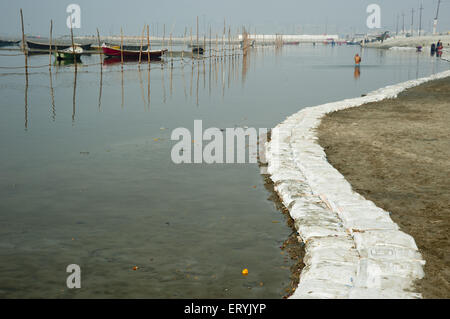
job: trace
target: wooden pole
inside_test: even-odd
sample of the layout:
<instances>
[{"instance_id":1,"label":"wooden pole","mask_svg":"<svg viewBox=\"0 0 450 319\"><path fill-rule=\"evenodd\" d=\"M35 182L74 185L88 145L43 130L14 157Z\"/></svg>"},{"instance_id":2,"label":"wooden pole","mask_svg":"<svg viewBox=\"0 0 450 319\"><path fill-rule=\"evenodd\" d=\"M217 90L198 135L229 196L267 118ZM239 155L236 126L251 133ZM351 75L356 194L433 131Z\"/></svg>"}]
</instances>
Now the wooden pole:
<instances>
[{"instance_id":1,"label":"wooden pole","mask_svg":"<svg viewBox=\"0 0 450 319\"><path fill-rule=\"evenodd\" d=\"M51 59L52 53L52 33L53 23L51 19L50 31L49 46L49 70L51 70L51 65L52 57Z\"/></svg>"},{"instance_id":2,"label":"wooden pole","mask_svg":"<svg viewBox=\"0 0 450 319\"><path fill-rule=\"evenodd\" d=\"M97 31L97 35L98 45L100 49L100 55L99 53L100 60L100 64L102 64L102 60L101 55L102 54L101 51L102 53L101 48L101 44L99 32L98 28L96 29Z\"/></svg>"},{"instance_id":3,"label":"wooden pole","mask_svg":"<svg viewBox=\"0 0 450 319\"><path fill-rule=\"evenodd\" d=\"M77 57L75 53L75 49L74 45L73 34L72 21L70 18L71 24L70 22L71 29L70 27L71 33L71 38L72 46L72 50L74 58L75 69L76 71L77 63Z\"/></svg>"},{"instance_id":4,"label":"wooden pole","mask_svg":"<svg viewBox=\"0 0 450 319\"><path fill-rule=\"evenodd\" d=\"M99 110L101 109L101 105L102 89L102 55L101 57L102 52L102 50L99 54L100 63L100 73L99 98L98 106ZM99 48L101 48L101 44L99 32L98 28L96 29L97 33L97 39Z\"/></svg>"},{"instance_id":5,"label":"wooden pole","mask_svg":"<svg viewBox=\"0 0 450 319\"><path fill-rule=\"evenodd\" d=\"M192 27L190 27L190 46L192 53L192 58L195 56L193 56L193 52L192 49L193 51L193 46L192 31ZM193 60L193 58L192 61L192 63L194 63Z\"/></svg>"},{"instance_id":6,"label":"wooden pole","mask_svg":"<svg viewBox=\"0 0 450 319\"><path fill-rule=\"evenodd\" d=\"M147 23L147 52L148 66L150 70L150 39L149 26Z\"/></svg>"},{"instance_id":7,"label":"wooden pole","mask_svg":"<svg viewBox=\"0 0 450 319\"><path fill-rule=\"evenodd\" d=\"M26 113L26 117L25 126L27 129L27 122L28 124L27 115L28 105L27 101L28 81L28 72L27 51L27 47L25 37L24 26L22 9L20 9L21 22L22 32L22 47L25 59L25 65L26 85L25 104Z\"/></svg>"},{"instance_id":8,"label":"wooden pole","mask_svg":"<svg viewBox=\"0 0 450 319\"><path fill-rule=\"evenodd\" d=\"M162 47L162 51L164 49L165 37L165 23L163 26L163 32Z\"/></svg>"},{"instance_id":9,"label":"wooden pole","mask_svg":"<svg viewBox=\"0 0 450 319\"><path fill-rule=\"evenodd\" d=\"M224 27L222 37L222 56L224 59L225 55L225 42L226 26L226 22L224 18Z\"/></svg>"},{"instance_id":10,"label":"wooden pole","mask_svg":"<svg viewBox=\"0 0 450 319\"><path fill-rule=\"evenodd\" d=\"M139 67L140 67L142 55L143 40L145 31L145 25L144 25L141 35L140 47L139 60Z\"/></svg>"},{"instance_id":11,"label":"wooden pole","mask_svg":"<svg viewBox=\"0 0 450 319\"><path fill-rule=\"evenodd\" d=\"M24 25L22 9L20 9L21 22L22 32L22 49L25 54L27 50L26 40L25 42L25 40Z\"/></svg>"},{"instance_id":12,"label":"wooden pole","mask_svg":"<svg viewBox=\"0 0 450 319\"><path fill-rule=\"evenodd\" d=\"M203 48L204 52L203 50L204 53L206 49L206 34L204 34L203 43Z\"/></svg>"},{"instance_id":13,"label":"wooden pole","mask_svg":"<svg viewBox=\"0 0 450 319\"><path fill-rule=\"evenodd\" d=\"M170 41L169 39L170 45L170 54L171 64L171 68L173 68L173 57L172 42L172 31L170 34Z\"/></svg>"},{"instance_id":14,"label":"wooden pole","mask_svg":"<svg viewBox=\"0 0 450 319\"><path fill-rule=\"evenodd\" d=\"M183 41L183 46L181 54L181 58L184 63L184 51L186 43L185 44L186 39L187 27L185 27Z\"/></svg>"},{"instance_id":15,"label":"wooden pole","mask_svg":"<svg viewBox=\"0 0 450 319\"><path fill-rule=\"evenodd\" d=\"M197 37L196 41L197 53L197 59L199 59L199 28L198 17L197 15L196 25Z\"/></svg>"},{"instance_id":16,"label":"wooden pole","mask_svg":"<svg viewBox=\"0 0 450 319\"><path fill-rule=\"evenodd\" d=\"M212 51L212 47L211 43L212 39L212 34L211 25L209 25L209 58L211 58L212 54L211 55Z\"/></svg>"},{"instance_id":17,"label":"wooden pole","mask_svg":"<svg viewBox=\"0 0 450 319\"><path fill-rule=\"evenodd\" d=\"M123 30L121 26L121 61L122 71L123 69Z\"/></svg>"}]
</instances>

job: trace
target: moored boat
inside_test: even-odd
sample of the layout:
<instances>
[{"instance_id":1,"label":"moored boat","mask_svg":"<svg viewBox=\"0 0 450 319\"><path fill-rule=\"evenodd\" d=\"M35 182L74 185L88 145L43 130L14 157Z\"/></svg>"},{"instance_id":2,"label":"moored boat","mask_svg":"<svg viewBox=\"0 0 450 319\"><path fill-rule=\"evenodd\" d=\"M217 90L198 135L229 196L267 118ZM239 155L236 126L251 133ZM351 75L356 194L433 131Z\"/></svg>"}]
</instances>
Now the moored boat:
<instances>
[{"instance_id":1,"label":"moored boat","mask_svg":"<svg viewBox=\"0 0 450 319\"><path fill-rule=\"evenodd\" d=\"M83 49L78 46L74 46L76 47L70 47L64 50L60 50L54 51L54 54L57 60L75 60L79 61L82 53L83 53Z\"/></svg>"},{"instance_id":2,"label":"moored boat","mask_svg":"<svg viewBox=\"0 0 450 319\"><path fill-rule=\"evenodd\" d=\"M48 43L38 42L27 40L26 41L27 45L29 49L40 50L49 51L50 49L50 44ZM69 44L65 44L54 42L56 43L52 43L51 50L64 50L71 47L73 45ZM89 50L91 47L92 43L86 44L79 44L75 43L76 46L81 48L84 50Z\"/></svg>"},{"instance_id":3,"label":"moored boat","mask_svg":"<svg viewBox=\"0 0 450 319\"><path fill-rule=\"evenodd\" d=\"M126 44L122 46L123 48L123 50L134 51L138 51L141 49L140 45L126 45ZM106 46L111 47L116 49L120 49L120 45L117 44L105 43ZM147 45L143 45L142 48L143 51L145 51L149 48L148 47Z\"/></svg>"},{"instance_id":4,"label":"moored boat","mask_svg":"<svg viewBox=\"0 0 450 319\"><path fill-rule=\"evenodd\" d=\"M167 49L159 50L124 50L126 49L121 50L120 48L108 46L104 43L102 46L103 53L107 56L114 57L120 57L122 56L126 58L139 58L140 55L143 60L150 56L150 59L157 58L161 57L164 53L168 51Z\"/></svg>"},{"instance_id":5,"label":"moored boat","mask_svg":"<svg viewBox=\"0 0 450 319\"><path fill-rule=\"evenodd\" d=\"M7 40L0 40L0 47L16 46L21 41Z\"/></svg>"}]
</instances>

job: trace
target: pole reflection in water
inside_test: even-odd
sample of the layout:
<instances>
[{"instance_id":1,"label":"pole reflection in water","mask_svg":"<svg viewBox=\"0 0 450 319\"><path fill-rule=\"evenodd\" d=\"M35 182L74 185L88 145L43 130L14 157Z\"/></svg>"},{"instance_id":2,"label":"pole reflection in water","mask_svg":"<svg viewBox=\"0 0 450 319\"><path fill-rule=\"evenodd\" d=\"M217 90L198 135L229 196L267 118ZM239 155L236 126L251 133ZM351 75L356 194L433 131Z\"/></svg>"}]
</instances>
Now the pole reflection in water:
<instances>
[{"instance_id":1,"label":"pole reflection in water","mask_svg":"<svg viewBox=\"0 0 450 319\"><path fill-rule=\"evenodd\" d=\"M161 80L163 92L163 102L165 105L166 101L166 94L165 83L164 72L163 61L161 64Z\"/></svg>"},{"instance_id":2,"label":"pole reflection in water","mask_svg":"<svg viewBox=\"0 0 450 319\"><path fill-rule=\"evenodd\" d=\"M25 69L25 125L25 130L29 129L28 128L28 88L29 84L28 75L28 71L26 57L25 59L26 66Z\"/></svg>"},{"instance_id":3,"label":"pole reflection in water","mask_svg":"<svg viewBox=\"0 0 450 319\"><path fill-rule=\"evenodd\" d=\"M151 67L150 69L150 64L148 64L147 81L147 109L150 110L150 71Z\"/></svg>"},{"instance_id":4,"label":"pole reflection in water","mask_svg":"<svg viewBox=\"0 0 450 319\"><path fill-rule=\"evenodd\" d=\"M107 73L120 71L121 101L121 107L125 108L125 72L137 72L136 83L139 79L140 93L145 110L150 110L151 96L151 72L152 66L157 67L158 62L161 70L161 77L157 80L161 81L161 103L167 104L167 96L165 80L169 76L170 94L171 101L177 93L177 78L182 81L183 89L184 97L186 102L191 101L199 108L202 97L201 86L203 86L204 93L212 96L221 92L222 98L232 88L234 81L239 82L242 73L242 83L244 83L249 66L249 61L252 49L243 57L243 64L240 66L239 55L234 56L226 53L228 49L222 48L216 35L216 49L210 48L212 56L201 56L197 58L191 54L192 62L190 76L190 94L188 98L187 78L185 72L186 60L176 60L175 55L179 52L172 51L174 65L170 64L170 70L165 68L164 59L152 59L148 60L147 79L147 88L145 89L142 66L137 59L128 59L122 56L105 58L99 54L100 68L94 71L99 72L98 85L98 112L102 112L103 86L103 68ZM64 60L59 61L55 60L48 71L49 81L50 104L49 109L51 121L56 121L56 92L58 88L54 86L53 82L63 75L68 73L63 70L73 71L72 114L72 125L77 121L77 103L78 69L82 64L78 61ZM29 122L29 113L28 90L30 85L27 56L25 56L25 90L24 95L25 101L24 127L28 130ZM95 63L87 63L80 72L89 72ZM179 68L180 77L176 76ZM98 43L101 37L98 35ZM80 87L84 91L84 86ZM204 38L203 42L207 43Z\"/></svg>"},{"instance_id":5,"label":"pole reflection in water","mask_svg":"<svg viewBox=\"0 0 450 319\"><path fill-rule=\"evenodd\" d=\"M194 64L192 63L191 71L190 86L190 97L192 97L192 86L193 80L194 68Z\"/></svg>"},{"instance_id":6,"label":"pole reflection in water","mask_svg":"<svg viewBox=\"0 0 450 319\"><path fill-rule=\"evenodd\" d=\"M98 107L99 112L101 109L101 105L102 91L103 73L103 65L102 60L100 63L100 79L99 90ZM101 60L101 56L100 59Z\"/></svg>"},{"instance_id":7,"label":"pole reflection in water","mask_svg":"<svg viewBox=\"0 0 450 319\"><path fill-rule=\"evenodd\" d=\"M171 61L170 72L170 98L172 98L173 90L173 85L172 81L173 73L173 61Z\"/></svg>"},{"instance_id":8,"label":"pole reflection in water","mask_svg":"<svg viewBox=\"0 0 450 319\"><path fill-rule=\"evenodd\" d=\"M181 67L181 72L183 84L184 91L185 101L187 101L187 93L185 80L184 69L184 62L183 60Z\"/></svg>"},{"instance_id":9,"label":"pole reflection in water","mask_svg":"<svg viewBox=\"0 0 450 319\"><path fill-rule=\"evenodd\" d=\"M124 105L124 75L123 68L123 64L122 62L121 73L121 96L122 100L121 106L123 109Z\"/></svg>"},{"instance_id":10,"label":"pole reflection in water","mask_svg":"<svg viewBox=\"0 0 450 319\"><path fill-rule=\"evenodd\" d=\"M140 81L141 95L142 100L144 103L144 109L146 109L146 101L144 91L144 89L142 77L140 66L138 68L139 83Z\"/></svg>"},{"instance_id":11,"label":"pole reflection in water","mask_svg":"<svg viewBox=\"0 0 450 319\"><path fill-rule=\"evenodd\" d=\"M50 66L49 71L50 88L51 104L51 117L54 122L56 119L56 109L55 102L54 91L52 81L52 70Z\"/></svg>"},{"instance_id":12,"label":"pole reflection in water","mask_svg":"<svg viewBox=\"0 0 450 319\"><path fill-rule=\"evenodd\" d=\"M200 67L199 65L200 61L197 61L197 81L196 85L197 83L196 92L196 105L199 106L199 83L200 71Z\"/></svg>"},{"instance_id":13,"label":"pole reflection in water","mask_svg":"<svg viewBox=\"0 0 450 319\"><path fill-rule=\"evenodd\" d=\"M77 65L75 62L74 69L74 78L73 95L73 102L72 119L72 120L73 125L75 121L76 105L76 93L77 75Z\"/></svg>"}]
</instances>

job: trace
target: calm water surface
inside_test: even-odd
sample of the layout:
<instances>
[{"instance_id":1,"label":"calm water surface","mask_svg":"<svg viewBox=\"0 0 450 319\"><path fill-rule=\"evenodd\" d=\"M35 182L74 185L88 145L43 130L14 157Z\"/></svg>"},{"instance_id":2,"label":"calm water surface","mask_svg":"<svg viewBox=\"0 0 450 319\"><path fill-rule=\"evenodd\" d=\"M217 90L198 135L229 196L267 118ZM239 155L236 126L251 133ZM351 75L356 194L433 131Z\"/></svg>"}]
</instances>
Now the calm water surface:
<instances>
[{"instance_id":1,"label":"calm water surface","mask_svg":"<svg viewBox=\"0 0 450 319\"><path fill-rule=\"evenodd\" d=\"M362 51L363 64L359 71L353 67L353 57L359 47L304 46L253 50L245 60L241 57L225 62L174 62L172 70L168 57L165 63L152 63L150 74L145 64L139 72L136 63L125 63L123 74L119 63L106 63L100 68L98 55L84 56L76 74L73 65L54 65L50 74L48 67L31 68L27 83L23 69L0 69L0 297L91 298L280 298L290 283L290 267L293 263L280 248L291 232L283 217L271 201L256 164L174 165L169 154L175 142L170 140L172 129L185 127L192 131L194 119L203 120L203 128L213 127L224 128L241 127L270 128L304 107L357 96L387 85L436 73L449 68L448 62L438 60L424 53L369 50ZM66 266L77 263L82 269L82 289L66 289ZM23 66L24 56L0 56L0 66ZM31 67L48 64L48 55L35 55L28 58ZM249 276L240 275L243 268L249 268Z\"/></svg>"}]
</instances>

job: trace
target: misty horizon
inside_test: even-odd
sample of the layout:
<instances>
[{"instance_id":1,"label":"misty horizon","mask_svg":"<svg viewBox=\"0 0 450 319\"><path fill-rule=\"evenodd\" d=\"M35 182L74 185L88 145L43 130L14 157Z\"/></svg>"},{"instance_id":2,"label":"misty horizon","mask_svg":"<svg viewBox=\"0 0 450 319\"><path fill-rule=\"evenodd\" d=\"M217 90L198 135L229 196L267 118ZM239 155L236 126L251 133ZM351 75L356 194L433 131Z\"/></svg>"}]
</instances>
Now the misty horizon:
<instances>
[{"instance_id":1,"label":"misty horizon","mask_svg":"<svg viewBox=\"0 0 450 319\"><path fill-rule=\"evenodd\" d=\"M237 34L241 27L245 26L250 33L283 34L334 34L343 36L358 33L368 33L388 30L395 31L404 27L408 32L413 25L414 31L419 29L420 14L419 5L423 4L422 19L422 31L431 32L437 6L437 0L407 0L391 1L383 0L359 1L355 0L343 1L322 0L317 2L286 0L279 3L250 0L246 2L230 0L225 3L205 0L187 1L183 0L162 2L133 0L125 3L121 1L88 1L84 0L70 1L44 0L40 1L20 0L9 3L7 7L3 7L0 13L1 36L21 36L20 9L23 9L25 34L45 37L49 35L50 20L53 20L53 36L61 36L71 34L65 23L69 13L65 12L68 5L74 3L81 7L81 28L73 30L75 35L94 35L98 27L101 36L119 35L122 27L125 35L140 35L145 24L149 24L153 36L162 35L164 27L166 34L183 35L186 29L189 35L190 27L195 35L197 15L199 22L199 34L208 34L211 27L213 34L222 32L224 25L231 28L231 34ZM366 11L368 4L377 3L381 8L381 29L369 29L365 24L369 15ZM440 6L438 32L450 32L450 3L443 1Z\"/></svg>"}]
</instances>

